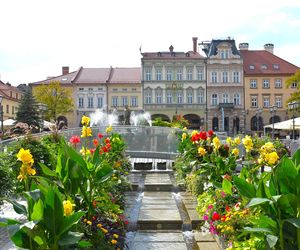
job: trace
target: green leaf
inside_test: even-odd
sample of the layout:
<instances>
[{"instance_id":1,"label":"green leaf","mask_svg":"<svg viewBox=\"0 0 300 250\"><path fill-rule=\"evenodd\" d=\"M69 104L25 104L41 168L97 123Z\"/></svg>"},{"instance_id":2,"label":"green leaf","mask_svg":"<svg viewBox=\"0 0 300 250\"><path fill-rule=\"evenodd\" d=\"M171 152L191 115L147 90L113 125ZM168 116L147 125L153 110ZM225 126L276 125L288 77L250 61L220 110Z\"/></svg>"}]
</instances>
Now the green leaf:
<instances>
[{"instance_id":1,"label":"green leaf","mask_svg":"<svg viewBox=\"0 0 300 250\"><path fill-rule=\"evenodd\" d=\"M232 186L231 182L226 179L223 179L222 186L223 191L227 194L233 195L232 194Z\"/></svg>"},{"instance_id":2,"label":"green leaf","mask_svg":"<svg viewBox=\"0 0 300 250\"><path fill-rule=\"evenodd\" d=\"M262 228L268 228L272 230L273 234L277 234L278 232L278 226L276 221L269 217L268 216L260 215L258 218L253 220L255 227Z\"/></svg>"},{"instance_id":3,"label":"green leaf","mask_svg":"<svg viewBox=\"0 0 300 250\"><path fill-rule=\"evenodd\" d=\"M39 221L43 219L43 214L44 210L43 201L40 199L39 201L35 203L33 207L33 211L31 215L31 219L37 221Z\"/></svg>"},{"instance_id":4,"label":"green leaf","mask_svg":"<svg viewBox=\"0 0 300 250\"><path fill-rule=\"evenodd\" d=\"M82 238L83 234L84 233L73 232L69 232L65 234L60 238L60 240L58 242L59 246L64 246L77 244L78 241Z\"/></svg>"},{"instance_id":5,"label":"green leaf","mask_svg":"<svg viewBox=\"0 0 300 250\"><path fill-rule=\"evenodd\" d=\"M78 246L81 248L86 248L91 247L94 245L88 241L85 241L83 240L78 242Z\"/></svg>"},{"instance_id":6,"label":"green leaf","mask_svg":"<svg viewBox=\"0 0 300 250\"><path fill-rule=\"evenodd\" d=\"M48 176L56 177L57 175L54 171L50 169L44 164L39 162L39 164L44 174Z\"/></svg>"},{"instance_id":7,"label":"green leaf","mask_svg":"<svg viewBox=\"0 0 300 250\"><path fill-rule=\"evenodd\" d=\"M276 244L278 240L278 237L273 235L268 234L267 236L266 234L266 239L268 244L270 248L273 248Z\"/></svg>"},{"instance_id":8,"label":"green leaf","mask_svg":"<svg viewBox=\"0 0 300 250\"><path fill-rule=\"evenodd\" d=\"M233 176L233 181L241 195L247 198L252 198L256 197L256 191L254 185L251 184L247 182L247 181L240 178L236 176Z\"/></svg>"},{"instance_id":9,"label":"green leaf","mask_svg":"<svg viewBox=\"0 0 300 250\"><path fill-rule=\"evenodd\" d=\"M100 161L99 147L98 145L93 155L92 162L94 166L95 166L99 165Z\"/></svg>"},{"instance_id":10,"label":"green leaf","mask_svg":"<svg viewBox=\"0 0 300 250\"><path fill-rule=\"evenodd\" d=\"M33 190L28 192L25 192L25 195L28 197L32 198L33 201L38 201L40 199L41 195L41 191L38 189Z\"/></svg>"},{"instance_id":11,"label":"green leaf","mask_svg":"<svg viewBox=\"0 0 300 250\"><path fill-rule=\"evenodd\" d=\"M293 216L291 217L296 217L297 213L297 196L296 196L293 194L287 194L285 195L281 195L277 202L279 206L279 207L284 214L288 214L291 215L287 217Z\"/></svg>"},{"instance_id":12,"label":"green leaf","mask_svg":"<svg viewBox=\"0 0 300 250\"><path fill-rule=\"evenodd\" d=\"M42 238L42 237L39 236L39 235L35 235L37 236L33 236L35 237L33 238L36 243L41 246L41 245L45 244Z\"/></svg>"},{"instance_id":13,"label":"green leaf","mask_svg":"<svg viewBox=\"0 0 300 250\"><path fill-rule=\"evenodd\" d=\"M97 166L96 170L95 171L95 175L96 179L95 181L100 183L105 181L112 175L113 171L112 167L106 162L102 162L101 165Z\"/></svg>"},{"instance_id":14,"label":"green leaf","mask_svg":"<svg viewBox=\"0 0 300 250\"><path fill-rule=\"evenodd\" d=\"M293 154L293 158L292 159L296 166L299 166L300 164L300 148Z\"/></svg>"},{"instance_id":15,"label":"green leaf","mask_svg":"<svg viewBox=\"0 0 300 250\"><path fill-rule=\"evenodd\" d=\"M296 218L292 218L284 220L290 223L299 229L300 227L300 219Z\"/></svg>"},{"instance_id":16,"label":"green leaf","mask_svg":"<svg viewBox=\"0 0 300 250\"><path fill-rule=\"evenodd\" d=\"M73 225L77 224L80 219L80 218L86 213L82 211L78 211L69 216L65 216L63 219L61 226L59 229L59 235L62 235L68 231Z\"/></svg>"},{"instance_id":17,"label":"green leaf","mask_svg":"<svg viewBox=\"0 0 300 250\"><path fill-rule=\"evenodd\" d=\"M243 229L247 232L251 232L266 233L272 233L272 231L270 229L266 228L254 228L246 227Z\"/></svg>"},{"instance_id":18,"label":"green leaf","mask_svg":"<svg viewBox=\"0 0 300 250\"><path fill-rule=\"evenodd\" d=\"M252 198L249 203L248 203L246 207L250 207L259 205L267 202L271 202L271 200L266 198Z\"/></svg>"},{"instance_id":19,"label":"green leaf","mask_svg":"<svg viewBox=\"0 0 300 250\"><path fill-rule=\"evenodd\" d=\"M27 216L27 210L25 206L13 200L8 199L4 199L7 201L12 204L14 209L16 213L21 214L25 214L23 215Z\"/></svg>"},{"instance_id":20,"label":"green leaf","mask_svg":"<svg viewBox=\"0 0 300 250\"><path fill-rule=\"evenodd\" d=\"M276 169L275 175L279 183L280 191L281 193L286 194L295 192L296 189L298 184L296 182L295 184L295 179L298 173L297 169L294 164L292 160L288 159L287 157L283 157Z\"/></svg>"},{"instance_id":21,"label":"green leaf","mask_svg":"<svg viewBox=\"0 0 300 250\"><path fill-rule=\"evenodd\" d=\"M261 180L263 179L259 180L259 182L256 193L256 197L263 198L269 198L266 193L265 189L267 189L267 187L265 185L263 180Z\"/></svg>"},{"instance_id":22,"label":"green leaf","mask_svg":"<svg viewBox=\"0 0 300 250\"><path fill-rule=\"evenodd\" d=\"M65 143L64 142L64 147L69 157L73 160L77 162L80 166L85 167L86 167L86 163L84 159L81 154L79 154L74 148L70 146Z\"/></svg>"}]
</instances>

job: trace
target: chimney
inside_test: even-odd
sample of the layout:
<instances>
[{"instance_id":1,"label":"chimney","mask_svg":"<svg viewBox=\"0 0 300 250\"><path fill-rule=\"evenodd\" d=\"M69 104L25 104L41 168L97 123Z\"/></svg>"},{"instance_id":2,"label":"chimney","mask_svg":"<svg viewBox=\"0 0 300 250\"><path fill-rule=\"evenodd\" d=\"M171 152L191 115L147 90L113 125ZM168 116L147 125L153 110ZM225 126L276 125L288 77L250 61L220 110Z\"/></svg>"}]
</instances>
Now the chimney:
<instances>
[{"instance_id":1,"label":"chimney","mask_svg":"<svg viewBox=\"0 0 300 250\"><path fill-rule=\"evenodd\" d=\"M69 74L69 67L67 66L63 66L62 69L62 75L64 75Z\"/></svg>"},{"instance_id":2,"label":"chimney","mask_svg":"<svg viewBox=\"0 0 300 250\"><path fill-rule=\"evenodd\" d=\"M239 45L239 49L242 50L248 50L249 46L249 43L240 43Z\"/></svg>"},{"instance_id":3,"label":"chimney","mask_svg":"<svg viewBox=\"0 0 300 250\"><path fill-rule=\"evenodd\" d=\"M196 37L194 37L192 38L193 42L193 52L195 52L196 54L197 50L197 42L198 38Z\"/></svg>"},{"instance_id":4,"label":"chimney","mask_svg":"<svg viewBox=\"0 0 300 250\"><path fill-rule=\"evenodd\" d=\"M174 47L171 45L169 48L170 52L173 53Z\"/></svg>"},{"instance_id":5,"label":"chimney","mask_svg":"<svg viewBox=\"0 0 300 250\"><path fill-rule=\"evenodd\" d=\"M265 51L267 51L273 54L274 50L274 44L268 43L269 44L265 44L264 47Z\"/></svg>"}]
</instances>

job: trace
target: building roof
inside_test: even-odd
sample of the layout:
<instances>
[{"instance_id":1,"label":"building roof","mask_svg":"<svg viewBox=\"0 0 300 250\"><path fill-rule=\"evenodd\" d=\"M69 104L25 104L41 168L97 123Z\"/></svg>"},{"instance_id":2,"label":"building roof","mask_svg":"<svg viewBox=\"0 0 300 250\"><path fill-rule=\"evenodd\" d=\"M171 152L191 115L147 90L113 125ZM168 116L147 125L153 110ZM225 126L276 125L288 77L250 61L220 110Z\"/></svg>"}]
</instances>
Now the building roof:
<instances>
[{"instance_id":1,"label":"building roof","mask_svg":"<svg viewBox=\"0 0 300 250\"><path fill-rule=\"evenodd\" d=\"M187 60L197 58L197 59L202 58L204 59L204 57L197 52L190 51L186 52L173 52L167 51L169 52L146 52L142 53L143 59L156 59L163 60L178 59Z\"/></svg>"},{"instance_id":2,"label":"building roof","mask_svg":"<svg viewBox=\"0 0 300 250\"><path fill-rule=\"evenodd\" d=\"M106 83L109 81L111 74L111 72L112 68L85 68L81 67L78 74L73 81L73 83Z\"/></svg>"},{"instance_id":3,"label":"building roof","mask_svg":"<svg viewBox=\"0 0 300 250\"><path fill-rule=\"evenodd\" d=\"M8 82L7 84L3 83L0 79L0 95L4 97L6 99L17 101L19 102L19 99L16 98L14 94L14 97L11 96L11 91L15 93L21 94L20 95L20 96L22 95L22 91L21 91L17 88L13 86L11 86Z\"/></svg>"},{"instance_id":4,"label":"building roof","mask_svg":"<svg viewBox=\"0 0 300 250\"><path fill-rule=\"evenodd\" d=\"M80 70L80 69L78 70L64 75L60 75L55 77L49 77L46 79L41 81L30 83L29 84L29 85L33 85L48 84L52 81L60 81L62 85L63 84L71 84L74 79L77 75Z\"/></svg>"},{"instance_id":5,"label":"building roof","mask_svg":"<svg viewBox=\"0 0 300 250\"><path fill-rule=\"evenodd\" d=\"M273 54L272 53L265 50L240 50L240 52L243 58L245 75L249 75L272 74L293 74L297 71L300 70L300 68L288 62Z\"/></svg>"},{"instance_id":6,"label":"building roof","mask_svg":"<svg viewBox=\"0 0 300 250\"><path fill-rule=\"evenodd\" d=\"M206 53L207 57L213 56L217 55L217 47L222 43L229 43L231 46L232 50L232 54L235 55L240 55L240 54L236 46L235 41L236 40L230 39L214 39L208 44L206 44L205 48L202 50Z\"/></svg>"},{"instance_id":7,"label":"building roof","mask_svg":"<svg viewBox=\"0 0 300 250\"><path fill-rule=\"evenodd\" d=\"M109 82L112 84L116 83L117 84L137 83L141 83L141 68L135 67L137 68L113 68L113 69L110 80Z\"/></svg>"}]
</instances>

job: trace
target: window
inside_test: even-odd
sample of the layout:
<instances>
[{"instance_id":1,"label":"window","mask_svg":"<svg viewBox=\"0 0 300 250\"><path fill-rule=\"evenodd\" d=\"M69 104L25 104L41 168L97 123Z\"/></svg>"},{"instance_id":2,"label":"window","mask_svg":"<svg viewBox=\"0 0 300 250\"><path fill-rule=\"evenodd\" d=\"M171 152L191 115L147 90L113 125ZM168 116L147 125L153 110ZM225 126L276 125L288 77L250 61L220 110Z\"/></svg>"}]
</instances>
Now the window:
<instances>
[{"instance_id":1,"label":"window","mask_svg":"<svg viewBox=\"0 0 300 250\"><path fill-rule=\"evenodd\" d=\"M177 102L178 104L182 104L183 102L183 95L182 91L178 91L177 96Z\"/></svg>"},{"instance_id":2,"label":"window","mask_svg":"<svg viewBox=\"0 0 300 250\"><path fill-rule=\"evenodd\" d=\"M257 97L258 96L251 96L251 107L257 107L258 106Z\"/></svg>"},{"instance_id":3,"label":"window","mask_svg":"<svg viewBox=\"0 0 300 250\"><path fill-rule=\"evenodd\" d=\"M204 103L204 91L202 90L198 90L197 93L197 103L200 104Z\"/></svg>"},{"instance_id":4,"label":"window","mask_svg":"<svg viewBox=\"0 0 300 250\"><path fill-rule=\"evenodd\" d=\"M10 91L10 97L12 97L12 91Z\"/></svg>"},{"instance_id":5,"label":"window","mask_svg":"<svg viewBox=\"0 0 300 250\"><path fill-rule=\"evenodd\" d=\"M93 108L93 97L88 97L88 108Z\"/></svg>"},{"instance_id":6,"label":"window","mask_svg":"<svg viewBox=\"0 0 300 250\"><path fill-rule=\"evenodd\" d=\"M217 72L211 72L211 82L213 83L217 83Z\"/></svg>"},{"instance_id":7,"label":"window","mask_svg":"<svg viewBox=\"0 0 300 250\"><path fill-rule=\"evenodd\" d=\"M151 70L150 69L146 69L146 81L151 81Z\"/></svg>"},{"instance_id":8,"label":"window","mask_svg":"<svg viewBox=\"0 0 300 250\"><path fill-rule=\"evenodd\" d=\"M112 96L112 105L113 107L117 107L118 105L118 97L116 96Z\"/></svg>"},{"instance_id":9,"label":"window","mask_svg":"<svg viewBox=\"0 0 300 250\"><path fill-rule=\"evenodd\" d=\"M119 90L117 88L113 88L113 92L117 92Z\"/></svg>"},{"instance_id":10,"label":"window","mask_svg":"<svg viewBox=\"0 0 300 250\"><path fill-rule=\"evenodd\" d=\"M103 88L98 88L99 91L103 91Z\"/></svg>"},{"instance_id":11,"label":"window","mask_svg":"<svg viewBox=\"0 0 300 250\"><path fill-rule=\"evenodd\" d=\"M234 72L233 73L233 82L236 83L240 83L240 72L236 71Z\"/></svg>"},{"instance_id":12,"label":"window","mask_svg":"<svg viewBox=\"0 0 300 250\"><path fill-rule=\"evenodd\" d=\"M223 103L229 103L229 95L227 93L223 93Z\"/></svg>"},{"instance_id":13,"label":"window","mask_svg":"<svg viewBox=\"0 0 300 250\"><path fill-rule=\"evenodd\" d=\"M261 67L262 70L266 70L268 68L266 64L262 64Z\"/></svg>"},{"instance_id":14,"label":"window","mask_svg":"<svg viewBox=\"0 0 300 250\"><path fill-rule=\"evenodd\" d=\"M122 91L126 92L127 90L127 88L123 88Z\"/></svg>"},{"instance_id":15,"label":"window","mask_svg":"<svg viewBox=\"0 0 300 250\"><path fill-rule=\"evenodd\" d=\"M15 108L16 107L12 106L12 114L16 113L15 112Z\"/></svg>"},{"instance_id":16,"label":"window","mask_svg":"<svg viewBox=\"0 0 300 250\"><path fill-rule=\"evenodd\" d=\"M263 107L269 107L270 105L270 97L268 96L264 96L263 99Z\"/></svg>"},{"instance_id":17,"label":"window","mask_svg":"<svg viewBox=\"0 0 300 250\"><path fill-rule=\"evenodd\" d=\"M203 74L204 76L203 69L197 69L197 80L202 81L204 79Z\"/></svg>"},{"instance_id":18,"label":"window","mask_svg":"<svg viewBox=\"0 0 300 250\"><path fill-rule=\"evenodd\" d=\"M103 97L101 96L99 97L97 97L97 108L102 108L103 106Z\"/></svg>"},{"instance_id":19,"label":"window","mask_svg":"<svg viewBox=\"0 0 300 250\"><path fill-rule=\"evenodd\" d=\"M255 66L253 65L249 65L249 69L252 70L256 69L255 68Z\"/></svg>"},{"instance_id":20,"label":"window","mask_svg":"<svg viewBox=\"0 0 300 250\"><path fill-rule=\"evenodd\" d=\"M127 104L128 106L128 97L126 96L122 96L122 105L124 108Z\"/></svg>"},{"instance_id":21,"label":"window","mask_svg":"<svg viewBox=\"0 0 300 250\"><path fill-rule=\"evenodd\" d=\"M172 81L172 70L167 70L167 81Z\"/></svg>"},{"instance_id":22,"label":"window","mask_svg":"<svg viewBox=\"0 0 300 250\"><path fill-rule=\"evenodd\" d=\"M291 88L297 88L297 82L293 82L291 85Z\"/></svg>"},{"instance_id":23,"label":"window","mask_svg":"<svg viewBox=\"0 0 300 250\"><path fill-rule=\"evenodd\" d=\"M263 82L263 88L270 88L270 84L268 79L264 79Z\"/></svg>"},{"instance_id":24,"label":"window","mask_svg":"<svg viewBox=\"0 0 300 250\"><path fill-rule=\"evenodd\" d=\"M240 98L240 94L239 93L235 93L234 96L234 105L240 105L241 103Z\"/></svg>"},{"instance_id":25,"label":"window","mask_svg":"<svg viewBox=\"0 0 300 250\"><path fill-rule=\"evenodd\" d=\"M145 103L147 104L151 104L152 102L152 94L151 90L147 90L145 96Z\"/></svg>"},{"instance_id":26,"label":"window","mask_svg":"<svg viewBox=\"0 0 300 250\"><path fill-rule=\"evenodd\" d=\"M8 115L9 111L9 105L6 105L6 112Z\"/></svg>"},{"instance_id":27,"label":"window","mask_svg":"<svg viewBox=\"0 0 300 250\"><path fill-rule=\"evenodd\" d=\"M131 106L136 107L137 105L137 96L131 96Z\"/></svg>"},{"instance_id":28,"label":"window","mask_svg":"<svg viewBox=\"0 0 300 250\"><path fill-rule=\"evenodd\" d=\"M257 88L257 80L255 79L251 79L250 82L250 88L253 89Z\"/></svg>"},{"instance_id":29,"label":"window","mask_svg":"<svg viewBox=\"0 0 300 250\"><path fill-rule=\"evenodd\" d=\"M279 108L283 107L282 106L282 96L275 96L275 106Z\"/></svg>"},{"instance_id":30,"label":"window","mask_svg":"<svg viewBox=\"0 0 300 250\"><path fill-rule=\"evenodd\" d=\"M187 93L187 102L188 104L192 104L193 102L193 90L191 89L192 90L188 90Z\"/></svg>"},{"instance_id":31,"label":"window","mask_svg":"<svg viewBox=\"0 0 300 250\"><path fill-rule=\"evenodd\" d=\"M88 91L93 91L93 88L88 88Z\"/></svg>"},{"instance_id":32,"label":"window","mask_svg":"<svg viewBox=\"0 0 300 250\"><path fill-rule=\"evenodd\" d=\"M282 80L280 79L275 79L275 88L282 88Z\"/></svg>"},{"instance_id":33,"label":"window","mask_svg":"<svg viewBox=\"0 0 300 250\"><path fill-rule=\"evenodd\" d=\"M279 69L279 65L277 64L273 64L273 69L278 70Z\"/></svg>"},{"instance_id":34,"label":"window","mask_svg":"<svg viewBox=\"0 0 300 250\"><path fill-rule=\"evenodd\" d=\"M228 59L229 57L229 51L227 50L221 50L220 55L221 59Z\"/></svg>"},{"instance_id":35,"label":"window","mask_svg":"<svg viewBox=\"0 0 300 250\"><path fill-rule=\"evenodd\" d=\"M84 106L84 98L83 97L79 97L78 100L78 106L79 108L83 108Z\"/></svg>"},{"instance_id":36,"label":"window","mask_svg":"<svg viewBox=\"0 0 300 250\"><path fill-rule=\"evenodd\" d=\"M166 98L167 104L171 104L172 102L172 95L171 91L168 91L167 94Z\"/></svg>"},{"instance_id":37,"label":"window","mask_svg":"<svg viewBox=\"0 0 300 250\"><path fill-rule=\"evenodd\" d=\"M218 98L217 94L212 94L211 105L215 106L218 105Z\"/></svg>"},{"instance_id":38,"label":"window","mask_svg":"<svg viewBox=\"0 0 300 250\"><path fill-rule=\"evenodd\" d=\"M157 69L156 72L156 79L157 81L161 81L162 79L162 71L159 69Z\"/></svg>"},{"instance_id":39,"label":"window","mask_svg":"<svg viewBox=\"0 0 300 250\"><path fill-rule=\"evenodd\" d=\"M136 88L132 88L132 91L136 91L137 89Z\"/></svg>"},{"instance_id":40,"label":"window","mask_svg":"<svg viewBox=\"0 0 300 250\"><path fill-rule=\"evenodd\" d=\"M160 90L156 90L156 94L155 92L156 98L156 102L157 104L161 104L162 102L162 91Z\"/></svg>"},{"instance_id":41,"label":"window","mask_svg":"<svg viewBox=\"0 0 300 250\"><path fill-rule=\"evenodd\" d=\"M228 72L223 72L222 75L223 83L228 83Z\"/></svg>"},{"instance_id":42,"label":"window","mask_svg":"<svg viewBox=\"0 0 300 250\"><path fill-rule=\"evenodd\" d=\"M188 79L189 81L193 80L193 70L192 69L188 69L187 77L187 81Z\"/></svg>"},{"instance_id":43,"label":"window","mask_svg":"<svg viewBox=\"0 0 300 250\"><path fill-rule=\"evenodd\" d=\"M177 80L181 81L182 79L182 69L178 69L177 72Z\"/></svg>"}]
</instances>

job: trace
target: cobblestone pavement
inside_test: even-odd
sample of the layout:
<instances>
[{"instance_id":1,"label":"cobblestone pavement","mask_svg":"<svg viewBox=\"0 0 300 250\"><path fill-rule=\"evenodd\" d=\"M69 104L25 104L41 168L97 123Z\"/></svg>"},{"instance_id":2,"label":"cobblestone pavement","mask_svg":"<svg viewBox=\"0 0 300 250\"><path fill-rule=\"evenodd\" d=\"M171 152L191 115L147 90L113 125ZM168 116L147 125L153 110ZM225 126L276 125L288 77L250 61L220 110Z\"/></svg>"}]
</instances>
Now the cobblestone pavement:
<instances>
[{"instance_id":1,"label":"cobblestone pavement","mask_svg":"<svg viewBox=\"0 0 300 250\"><path fill-rule=\"evenodd\" d=\"M27 218L23 215L21 215L14 212L13 206L9 203L5 201L4 200L4 204L0 206L0 217L1 219L6 218L14 219L22 221L23 221ZM14 245L10 240L6 227L0 227L0 249L3 250L12 250L17 249ZM23 201L17 201L24 205L27 204Z\"/></svg>"}]
</instances>

